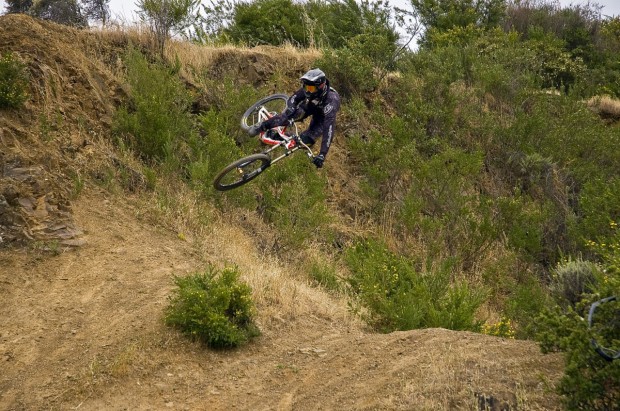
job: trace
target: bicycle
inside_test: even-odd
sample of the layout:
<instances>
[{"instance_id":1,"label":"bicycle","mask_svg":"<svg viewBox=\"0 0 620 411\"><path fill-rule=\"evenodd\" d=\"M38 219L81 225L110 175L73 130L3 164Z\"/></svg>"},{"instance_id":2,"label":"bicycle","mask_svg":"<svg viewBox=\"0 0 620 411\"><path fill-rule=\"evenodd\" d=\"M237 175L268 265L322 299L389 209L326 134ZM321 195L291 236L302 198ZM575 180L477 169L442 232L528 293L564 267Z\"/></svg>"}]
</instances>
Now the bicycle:
<instances>
[{"instance_id":1,"label":"bicycle","mask_svg":"<svg viewBox=\"0 0 620 411\"><path fill-rule=\"evenodd\" d=\"M260 153L250 155L237 160L222 169L215 178L213 184L214 188L220 191L231 190L247 183L255 178L272 165L301 149L305 151L310 160L314 159L314 154L310 147L301 141L296 123L291 120L287 126L279 126L259 134L260 140L271 147ZM272 117L285 109L288 96L283 94L273 94L258 101L248 108L242 116L241 121L241 127L246 131L253 125ZM293 127L293 132L288 131Z\"/></svg>"}]
</instances>

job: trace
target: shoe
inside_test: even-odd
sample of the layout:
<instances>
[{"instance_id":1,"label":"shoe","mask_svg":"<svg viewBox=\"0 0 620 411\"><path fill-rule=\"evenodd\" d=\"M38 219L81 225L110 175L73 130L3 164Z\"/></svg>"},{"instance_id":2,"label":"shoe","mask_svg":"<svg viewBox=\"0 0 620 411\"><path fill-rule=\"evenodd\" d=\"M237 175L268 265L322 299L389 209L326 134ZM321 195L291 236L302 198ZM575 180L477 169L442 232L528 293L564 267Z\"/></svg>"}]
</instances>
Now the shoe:
<instances>
[{"instance_id":1,"label":"shoe","mask_svg":"<svg viewBox=\"0 0 620 411\"><path fill-rule=\"evenodd\" d=\"M279 135L277 131L273 129L271 129L266 131L265 136L267 138L276 141L283 141L283 138Z\"/></svg>"},{"instance_id":2,"label":"shoe","mask_svg":"<svg viewBox=\"0 0 620 411\"><path fill-rule=\"evenodd\" d=\"M250 127L248 130L248 134L253 137L254 136L258 135L262 130L261 131L261 126L260 124L256 124L251 126Z\"/></svg>"}]
</instances>

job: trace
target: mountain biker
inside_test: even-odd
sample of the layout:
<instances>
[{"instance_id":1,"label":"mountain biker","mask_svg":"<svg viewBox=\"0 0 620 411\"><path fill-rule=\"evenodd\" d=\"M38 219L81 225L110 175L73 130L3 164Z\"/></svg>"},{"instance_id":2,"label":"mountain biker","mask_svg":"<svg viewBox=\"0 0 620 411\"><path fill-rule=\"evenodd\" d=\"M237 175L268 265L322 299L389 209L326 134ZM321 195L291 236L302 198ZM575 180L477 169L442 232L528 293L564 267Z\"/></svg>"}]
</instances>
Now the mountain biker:
<instances>
[{"instance_id":1,"label":"mountain biker","mask_svg":"<svg viewBox=\"0 0 620 411\"><path fill-rule=\"evenodd\" d=\"M336 116L340 106L340 97L336 90L330 87L324 72L318 68L314 68L305 73L300 79L302 85L287 101L287 108L281 113L258 124L251 126L248 132L250 136L255 136L260 133L275 127L287 125L291 121L300 121L312 115L308 129L300 134L301 141L305 144L310 146L314 144L317 138L322 137L320 150L318 155L314 157L313 162L318 169L322 167L332 142Z\"/></svg>"}]
</instances>

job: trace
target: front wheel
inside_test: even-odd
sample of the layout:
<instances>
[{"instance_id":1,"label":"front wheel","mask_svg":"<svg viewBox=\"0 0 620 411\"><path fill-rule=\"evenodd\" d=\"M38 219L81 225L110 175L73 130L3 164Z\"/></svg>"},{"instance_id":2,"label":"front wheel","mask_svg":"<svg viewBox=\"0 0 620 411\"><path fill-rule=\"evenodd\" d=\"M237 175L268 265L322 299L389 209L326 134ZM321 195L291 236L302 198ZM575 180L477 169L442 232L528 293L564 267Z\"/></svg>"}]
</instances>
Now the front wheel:
<instances>
[{"instance_id":1,"label":"front wheel","mask_svg":"<svg viewBox=\"0 0 620 411\"><path fill-rule=\"evenodd\" d=\"M268 155L261 153L248 156L238 160L230 164L221 171L216 177L213 184L215 189L222 191L226 191L240 186L252 180L269 167L271 163L271 159Z\"/></svg>"}]
</instances>

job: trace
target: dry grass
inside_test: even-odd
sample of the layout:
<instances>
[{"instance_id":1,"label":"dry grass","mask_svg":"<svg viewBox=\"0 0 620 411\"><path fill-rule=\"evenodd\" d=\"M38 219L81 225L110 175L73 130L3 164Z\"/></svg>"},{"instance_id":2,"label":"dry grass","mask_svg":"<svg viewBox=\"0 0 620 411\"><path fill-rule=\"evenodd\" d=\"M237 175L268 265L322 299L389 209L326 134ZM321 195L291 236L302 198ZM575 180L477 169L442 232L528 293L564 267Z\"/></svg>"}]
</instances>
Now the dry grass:
<instances>
[{"instance_id":1,"label":"dry grass","mask_svg":"<svg viewBox=\"0 0 620 411\"><path fill-rule=\"evenodd\" d=\"M293 84L281 84L292 78L297 78L300 72L306 71L321 54L318 49L300 49L289 46L275 47L263 46L250 48L230 45L199 45L187 42L173 40L168 42L165 51L166 58L170 61L181 61L181 74L193 84L204 85L205 74L207 78L232 76L239 81L255 84L262 84L270 78L275 78L279 87L293 87Z\"/></svg>"},{"instance_id":2,"label":"dry grass","mask_svg":"<svg viewBox=\"0 0 620 411\"><path fill-rule=\"evenodd\" d=\"M588 107L599 115L603 118L616 121L620 119L620 100L611 97L606 95L601 96L597 96L590 98L587 102Z\"/></svg>"},{"instance_id":3,"label":"dry grass","mask_svg":"<svg viewBox=\"0 0 620 411\"><path fill-rule=\"evenodd\" d=\"M403 353L400 362L394 364L390 371L391 376L400 382L401 401L397 403L399 409L432 410L477 410L516 409L523 410L556 409L551 400L553 396L543 378L528 374L527 370L528 356L537 353L536 345L495 338L480 339L475 333L454 333L448 330L434 329L400 334L401 343L405 342L409 350ZM507 361L503 355L514 351L518 346L525 358L516 355ZM408 359L414 355L416 359L417 367L408 367ZM456 344L468 348L465 350L454 350ZM550 401L545 404L540 400L547 397ZM502 384L506 380L512 381L510 385ZM381 347L388 352L390 346ZM388 344L395 344L392 339ZM556 378L552 374L547 377Z\"/></svg>"},{"instance_id":4,"label":"dry grass","mask_svg":"<svg viewBox=\"0 0 620 411\"><path fill-rule=\"evenodd\" d=\"M143 192L133 198L138 204L136 211L139 218L172 230L176 233L178 238L193 245L200 255L218 257L207 262L222 267L233 264L237 266L242 274L242 279L250 285L253 291L253 299L258 309L260 323L290 323L308 316L321 318L355 327L361 326L360 320L354 317L349 310L344 296L336 296L312 285L300 264L283 261L276 256L262 252L268 247L258 242L262 241L271 242L277 238L277 234L255 214L243 210L229 211L227 215L223 215L217 210L205 204L194 191L170 177L167 180L158 180L158 192ZM313 252L309 249L301 253L308 257ZM196 267L197 272L202 267Z\"/></svg>"},{"instance_id":5,"label":"dry grass","mask_svg":"<svg viewBox=\"0 0 620 411\"><path fill-rule=\"evenodd\" d=\"M209 262L222 266L233 263L239 267L244 277L254 291L254 299L259 309L261 322L288 322L307 315L354 323L355 321L348 312L345 299L334 301L334 297L319 289L312 287L304 275L297 273L298 268L281 263L274 257L259 254L264 247L257 247L256 238L252 238L241 226L232 224L230 220L211 207L205 205L197 192L172 178L159 175L157 182L157 193L143 192L133 199L138 202L137 213L140 218L166 227L174 231L180 239L195 245L202 255L218 255L217 260ZM254 63L259 73L274 73L281 67L288 69L303 69L321 54L317 49L298 49L291 46L250 48L230 46L203 46L175 40L168 42L165 52L170 62L179 59L184 77L197 84L201 83L200 77L202 73L225 69L244 70L250 60ZM145 27L137 25L129 26L118 25L106 27L95 34L105 39L105 43L123 45L130 43L149 47L151 37ZM248 226L248 219L253 220L250 228L264 233L260 237L275 239L275 234L252 214L246 214L242 225ZM90 168L109 169L110 165L107 158L89 159ZM140 170L139 165L133 163L131 153L126 153L119 161L133 169ZM96 151L107 153L113 151L101 140Z\"/></svg>"},{"instance_id":6,"label":"dry grass","mask_svg":"<svg viewBox=\"0 0 620 411\"><path fill-rule=\"evenodd\" d=\"M258 253L254 237L228 223L223 221L214 225L210 234L201 245L201 252L210 255L218 255L218 264L225 264L235 263L243 274L243 279L252 287L254 300L259 310L259 321L264 322L288 322L306 316L314 316L352 325L358 321L349 313L345 299L332 296L320 289L311 286L304 274L300 274L295 267L284 263L272 256Z\"/></svg>"},{"instance_id":7,"label":"dry grass","mask_svg":"<svg viewBox=\"0 0 620 411\"><path fill-rule=\"evenodd\" d=\"M120 22L116 22L101 28L91 28L90 32L98 35L107 41L119 44L127 43L129 41L138 44L146 43L150 39L151 35L149 27L145 25L137 23L129 24Z\"/></svg>"},{"instance_id":8,"label":"dry grass","mask_svg":"<svg viewBox=\"0 0 620 411\"><path fill-rule=\"evenodd\" d=\"M196 69L204 69L210 67L221 56L233 53L241 59L255 59L261 57L279 61L286 65L296 64L299 62L311 61L320 57L321 53L318 49L301 49L288 45L280 47L268 46L248 47L229 45L202 45L191 43L184 41L174 41L167 42L166 55L172 59L178 58L185 65L190 66Z\"/></svg>"}]
</instances>

